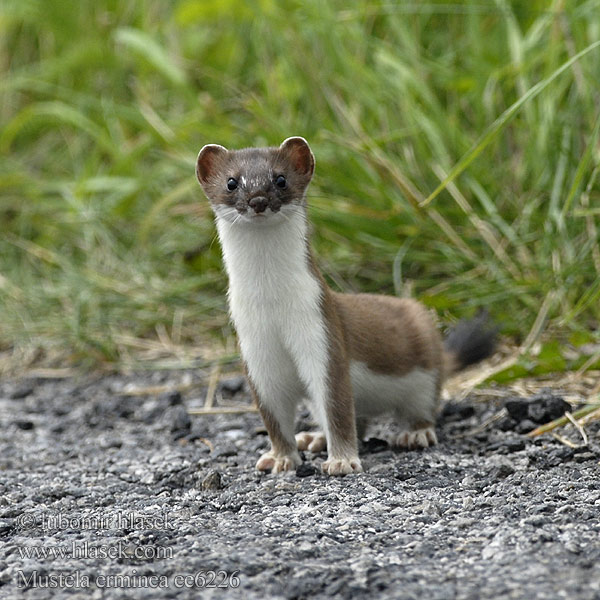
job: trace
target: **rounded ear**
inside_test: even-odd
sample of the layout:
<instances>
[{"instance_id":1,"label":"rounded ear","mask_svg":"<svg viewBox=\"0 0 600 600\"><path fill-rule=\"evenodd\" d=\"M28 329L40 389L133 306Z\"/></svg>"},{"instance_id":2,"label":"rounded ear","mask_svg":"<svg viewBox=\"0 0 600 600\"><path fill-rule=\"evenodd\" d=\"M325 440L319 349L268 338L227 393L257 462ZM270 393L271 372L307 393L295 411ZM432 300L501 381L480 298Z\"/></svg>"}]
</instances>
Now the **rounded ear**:
<instances>
[{"instance_id":1,"label":"rounded ear","mask_svg":"<svg viewBox=\"0 0 600 600\"><path fill-rule=\"evenodd\" d=\"M210 178L219 162L227 152L226 148L220 145L214 144L208 144L201 149L198 155L196 163L196 177L201 185L205 184Z\"/></svg>"},{"instance_id":2,"label":"rounded ear","mask_svg":"<svg viewBox=\"0 0 600 600\"><path fill-rule=\"evenodd\" d=\"M280 153L284 155L298 173L310 177L314 171L315 160L307 141L301 137L297 136L288 138L283 141L279 148Z\"/></svg>"}]
</instances>

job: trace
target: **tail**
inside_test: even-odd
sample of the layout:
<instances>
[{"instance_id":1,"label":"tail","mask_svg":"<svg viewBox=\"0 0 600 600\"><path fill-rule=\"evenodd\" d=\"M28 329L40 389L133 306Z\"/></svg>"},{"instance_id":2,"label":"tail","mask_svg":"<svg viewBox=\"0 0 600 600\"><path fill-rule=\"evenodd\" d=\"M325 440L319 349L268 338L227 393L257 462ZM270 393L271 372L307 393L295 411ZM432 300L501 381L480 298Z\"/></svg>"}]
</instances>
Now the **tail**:
<instances>
[{"instance_id":1,"label":"tail","mask_svg":"<svg viewBox=\"0 0 600 600\"><path fill-rule=\"evenodd\" d=\"M497 328L490 320L487 311L483 311L471 320L461 320L449 333L444 340L449 373L461 370L488 357L494 353L497 341Z\"/></svg>"}]
</instances>

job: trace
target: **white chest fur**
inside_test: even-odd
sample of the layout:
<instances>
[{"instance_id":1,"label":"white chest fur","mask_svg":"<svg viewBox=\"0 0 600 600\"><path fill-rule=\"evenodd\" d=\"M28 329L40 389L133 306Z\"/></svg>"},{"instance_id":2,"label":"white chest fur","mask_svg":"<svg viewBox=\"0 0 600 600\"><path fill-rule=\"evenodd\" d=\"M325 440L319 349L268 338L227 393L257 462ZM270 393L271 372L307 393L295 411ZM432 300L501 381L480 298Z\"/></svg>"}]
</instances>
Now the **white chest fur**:
<instances>
[{"instance_id":1,"label":"white chest fur","mask_svg":"<svg viewBox=\"0 0 600 600\"><path fill-rule=\"evenodd\" d=\"M284 421L288 421L289 405L294 405L305 393L313 400L317 409L315 416L325 427L324 405L326 400L328 355L326 330L321 309L322 291L319 282L310 269L307 253L307 223L304 214L295 212L273 224L240 222L234 223L217 217L217 223L225 264L229 277L229 300L231 315L238 334L242 355L261 402Z\"/></svg>"}]
</instances>

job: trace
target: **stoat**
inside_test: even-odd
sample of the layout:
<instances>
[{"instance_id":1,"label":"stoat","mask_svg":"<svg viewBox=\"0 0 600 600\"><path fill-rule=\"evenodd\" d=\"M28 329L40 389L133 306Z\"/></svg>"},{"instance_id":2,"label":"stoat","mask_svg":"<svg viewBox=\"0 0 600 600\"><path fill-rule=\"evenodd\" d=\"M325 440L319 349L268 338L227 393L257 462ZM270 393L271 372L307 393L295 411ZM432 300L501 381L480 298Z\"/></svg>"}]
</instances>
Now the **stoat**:
<instances>
[{"instance_id":1,"label":"stoat","mask_svg":"<svg viewBox=\"0 0 600 600\"><path fill-rule=\"evenodd\" d=\"M494 333L481 319L462 324L444 344L428 310L415 300L380 295L336 293L327 286L311 255L305 193L314 173L315 160L306 139L291 136L278 147L229 150L217 144L204 145L197 158L196 175L214 211L229 283L228 296L231 316L236 329L250 387L269 434L272 448L258 459L257 470L279 472L295 468L301 461L299 450L321 451L327 448L328 456L322 467L326 474L341 475L363 471L356 446L370 417L390 412L405 429L394 441L397 445L412 448L437 444L434 427L442 382L447 374L492 353ZM308 398L313 415L323 431L294 434L295 409L302 398Z\"/></svg>"}]
</instances>

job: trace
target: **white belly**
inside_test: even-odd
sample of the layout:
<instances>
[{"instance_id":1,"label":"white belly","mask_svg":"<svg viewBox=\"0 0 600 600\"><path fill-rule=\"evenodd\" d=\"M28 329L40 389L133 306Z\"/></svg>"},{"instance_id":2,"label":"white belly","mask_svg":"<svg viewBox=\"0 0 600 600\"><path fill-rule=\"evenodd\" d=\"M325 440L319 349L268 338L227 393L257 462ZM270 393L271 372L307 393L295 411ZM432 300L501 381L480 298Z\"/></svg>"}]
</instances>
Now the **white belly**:
<instances>
[{"instance_id":1,"label":"white belly","mask_svg":"<svg viewBox=\"0 0 600 600\"><path fill-rule=\"evenodd\" d=\"M437 370L429 370L418 368L402 376L380 374L370 370L364 362L351 361L350 370L354 400L357 417L369 417L393 411L398 418L416 421L430 421L437 405L437 380L439 375Z\"/></svg>"}]
</instances>

